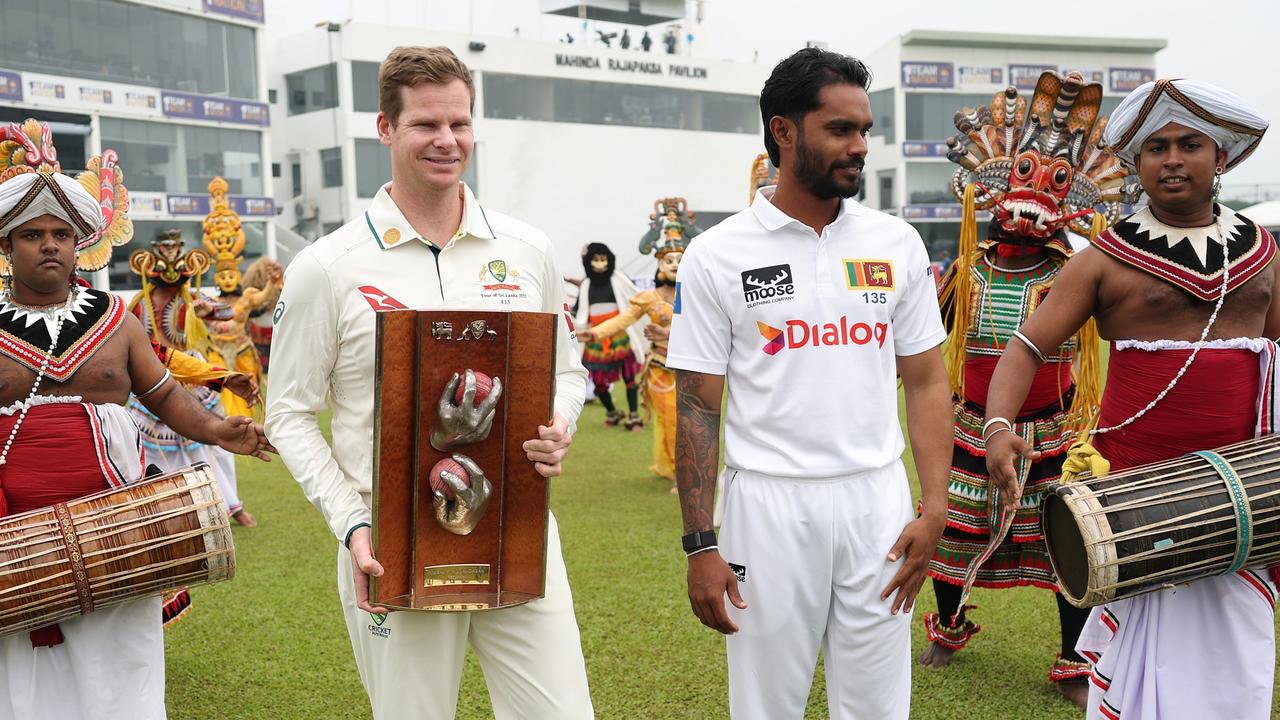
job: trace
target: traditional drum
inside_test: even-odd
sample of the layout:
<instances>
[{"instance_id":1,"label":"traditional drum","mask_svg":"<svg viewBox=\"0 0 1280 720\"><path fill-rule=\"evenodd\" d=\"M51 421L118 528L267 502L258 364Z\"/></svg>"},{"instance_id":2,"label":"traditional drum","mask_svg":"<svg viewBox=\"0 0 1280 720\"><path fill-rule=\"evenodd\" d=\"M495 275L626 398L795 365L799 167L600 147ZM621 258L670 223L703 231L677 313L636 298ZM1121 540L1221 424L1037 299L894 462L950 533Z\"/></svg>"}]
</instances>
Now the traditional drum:
<instances>
[{"instance_id":1,"label":"traditional drum","mask_svg":"<svg viewBox=\"0 0 1280 720\"><path fill-rule=\"evenodd\" d=\"M184 585L199 585L232 578L235 570L234 551L226 508L210 468L203 463L178 472L0 520L0 635L29 630Z\"/></svg>"},{"instance_id":2,"label":"traditional drum","mask_svg":"<svg viewBox=\"0 0 1280 720\"><path fill-rule=\"evenodd\" d=\"M1233 573L1244 567L1271 564L1280 560L1280 435L1271 435L1209 451L1203 451L1097 478L1082 476L1080 481L1051 486L1042 503L1042 528L1051 562L1064 596L1076 607L1089 607L1214 575Z\"/></svg>"}]
</instances>

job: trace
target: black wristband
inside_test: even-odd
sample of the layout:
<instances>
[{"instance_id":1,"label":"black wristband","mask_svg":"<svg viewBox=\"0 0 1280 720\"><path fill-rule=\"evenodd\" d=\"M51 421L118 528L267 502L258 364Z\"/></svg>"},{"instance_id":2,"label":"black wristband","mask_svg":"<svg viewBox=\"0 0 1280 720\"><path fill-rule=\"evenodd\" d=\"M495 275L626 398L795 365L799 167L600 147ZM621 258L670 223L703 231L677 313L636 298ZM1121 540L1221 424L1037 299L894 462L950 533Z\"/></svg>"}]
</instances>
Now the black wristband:
<instances>
[{"instance_id":1,"label":"black wristband","mask_svg":"<svg viewBox=\"0 0 1280 720\"><path fill-rule=\"evenodd\" d=\"M708 530L689 534L682 536L682 543L684 551L689 554L717 545L717 539L714 530Z\"/></svg>"}]
</instances>

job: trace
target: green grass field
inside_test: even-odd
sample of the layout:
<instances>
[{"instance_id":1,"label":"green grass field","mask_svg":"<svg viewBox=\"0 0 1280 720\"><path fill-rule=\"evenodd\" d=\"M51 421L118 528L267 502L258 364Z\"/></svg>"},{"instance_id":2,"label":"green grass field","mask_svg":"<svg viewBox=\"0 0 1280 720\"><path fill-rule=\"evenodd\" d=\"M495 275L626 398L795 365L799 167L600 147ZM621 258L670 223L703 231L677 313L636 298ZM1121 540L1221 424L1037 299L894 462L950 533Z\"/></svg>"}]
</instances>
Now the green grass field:
<instances>
[{"instance_id":1,"label":"green grass field","mask_svg":"<svg viewBox=\"0 0 1280 720\"><path fill-rule=\"evenodd\" d=\"M595 403L585 409L565 476L555 482L553 499L575 601L594 704L598 718L700 720L728 717L724 641L693 618L685 594L685 564L678 542L682 529L677 502L667 483L648 475L650 435L602 427L603 411ZM167 631L168 705L173 720L349 719L370 718L369 706L356 672L334 585L336 542L278 459L270 464L241 459L240 494L261 523L256 529L235 528L239 572L234 581L193 590L195 605L187 617ZM914 670L912 717L927 720L1019 718L1053 720L1082 716L1047 683L1047 672L1058 646L1057 614L1050 592L1031 589L979 591L972 596L983 631L944 671ZM474 658L469 657L459 698L458 717L467 720L493 717L483 679ZM827 718L823 677L818 665L806 718ZM914 653L925 643L918 617L935 606L927 583L915 619Z\"/></svg>"}]
</instances>

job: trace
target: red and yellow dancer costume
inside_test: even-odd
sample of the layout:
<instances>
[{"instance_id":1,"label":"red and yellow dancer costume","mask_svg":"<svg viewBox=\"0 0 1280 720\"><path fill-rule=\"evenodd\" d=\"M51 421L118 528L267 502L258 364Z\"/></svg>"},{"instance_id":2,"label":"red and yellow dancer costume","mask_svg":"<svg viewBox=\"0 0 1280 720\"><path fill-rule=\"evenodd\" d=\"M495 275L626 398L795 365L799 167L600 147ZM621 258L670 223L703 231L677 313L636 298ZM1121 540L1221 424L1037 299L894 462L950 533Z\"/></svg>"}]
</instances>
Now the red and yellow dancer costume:
<instances>
[{"instance_id":1,"label":"red and yellow dancer costume","mask_svg":"<svg viewBox=\"0 0 1280 720\"><path fill-rule=\"evenodd\" d=\"M1099 84L1085 84L1081 75L1045 72L1029 101L1012 87L994 96L989 106L958 111L948 159L961 166L953 176L952 190L963 203L964 215L957 261L950 267L940 290L950 333L947 355L956 406L955 442L949 488L947 527L929 566L940 611L924 616L929 641L949 650L960 650L980 628L961 605L970 584L994 589L1028 585L1057 591L1041 533L1039 503L1047 486L1058 478L1066 451L1096 403L1099 385L1096 332L1091 324L1059 347L1048 351L1011 429L1043 454L1024 471L1022 501L1012 518L993 511L1000 499L989 488L984 437L985 404L990 379L1007 343L1046 297L1072 251L1066 230L1094 237L1119 216L1126 173L1115 156L1097 146L1106 119L1098 116L1102 90ZM1080 680L1088 674L1087 664L1073 649L1087 613L1072 607L1057 596L1063 648L1048 673L1051 681ZM978 242L976 212L989 209L993 213L988 239Z\"/></svg>"}]
</instances>

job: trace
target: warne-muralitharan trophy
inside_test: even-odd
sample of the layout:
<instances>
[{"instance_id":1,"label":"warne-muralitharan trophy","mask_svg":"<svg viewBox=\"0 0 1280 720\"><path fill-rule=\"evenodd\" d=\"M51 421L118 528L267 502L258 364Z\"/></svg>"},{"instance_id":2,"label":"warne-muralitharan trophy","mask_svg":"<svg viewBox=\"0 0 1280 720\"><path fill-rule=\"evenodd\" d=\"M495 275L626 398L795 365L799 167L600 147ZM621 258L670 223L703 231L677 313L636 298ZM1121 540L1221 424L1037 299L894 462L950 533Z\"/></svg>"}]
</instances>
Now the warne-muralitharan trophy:
<instances>
[{"instance_id":1,"label":"warne-muralitharan trophy","mask_svg":"<svg viewBox=\"0 0 1280 720\"><path fill-rule=\"evenodd\" d=\"M384 568L383 576L371 579L371 603L398 610L471 611L518 605L543 596L550 483L537 473L522 447L553 415L556 315L550 313L450 310L378 312L373 477L373 538L375 555Z\"/></svg>"}]
</instances>

